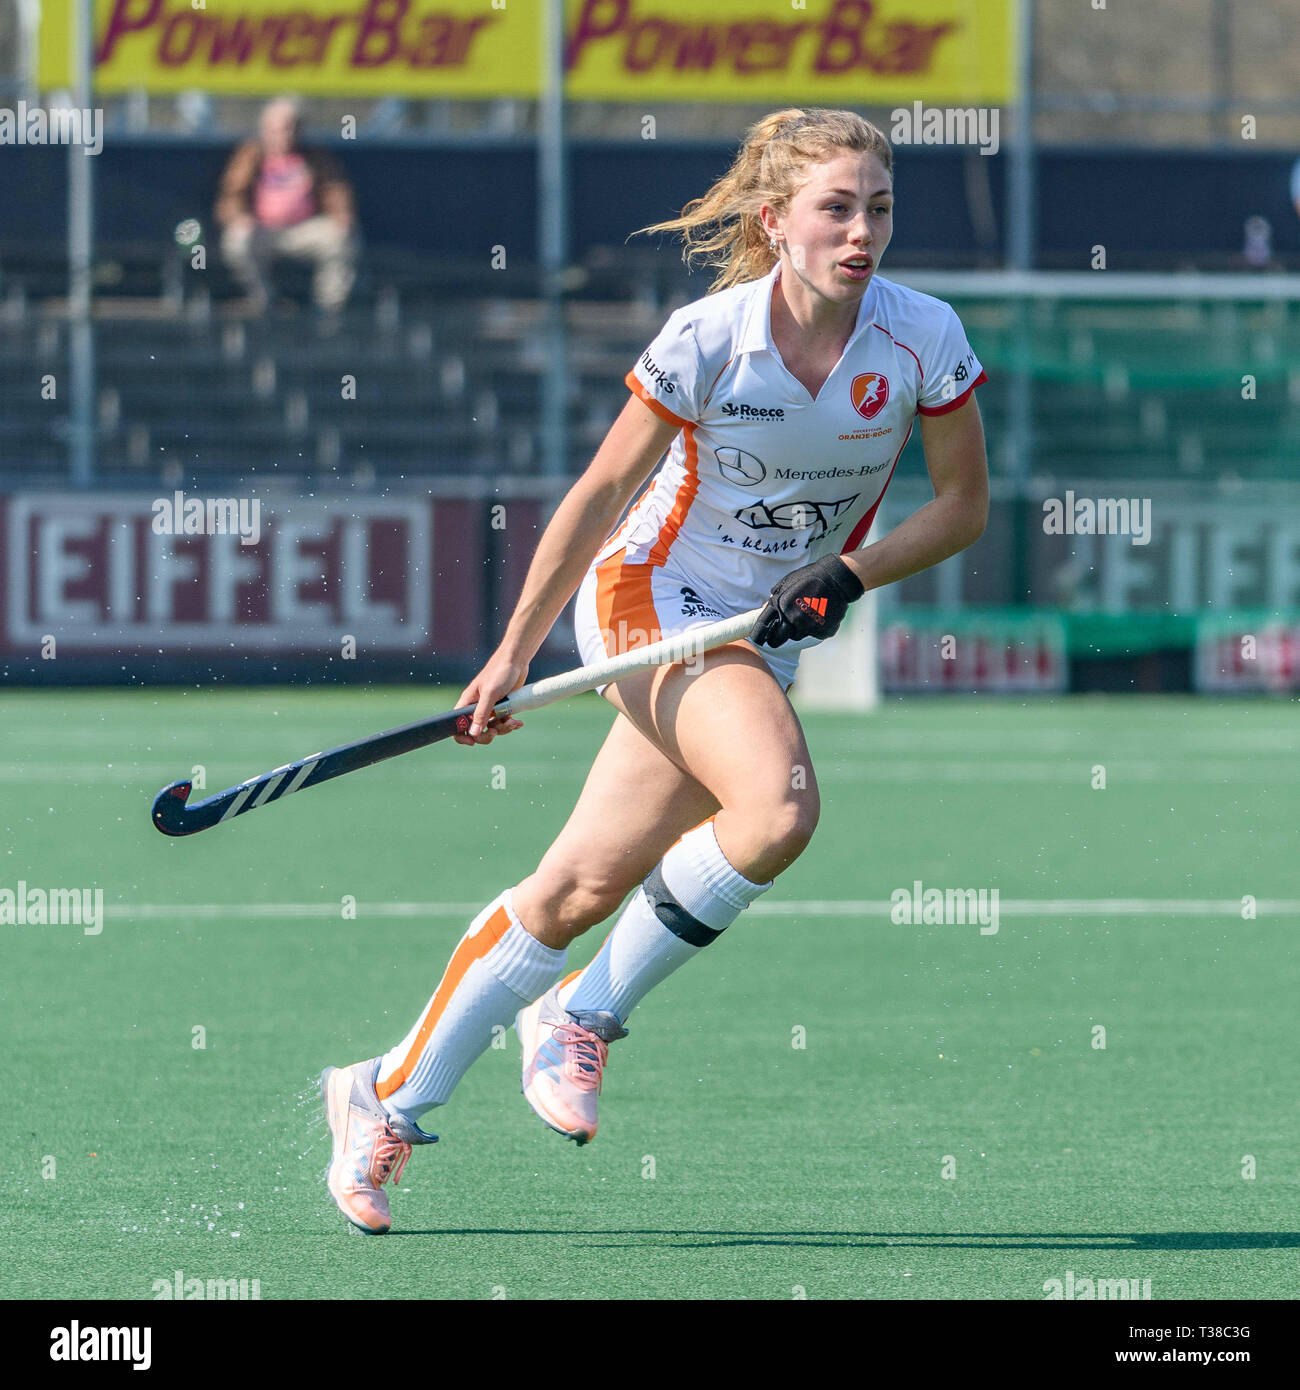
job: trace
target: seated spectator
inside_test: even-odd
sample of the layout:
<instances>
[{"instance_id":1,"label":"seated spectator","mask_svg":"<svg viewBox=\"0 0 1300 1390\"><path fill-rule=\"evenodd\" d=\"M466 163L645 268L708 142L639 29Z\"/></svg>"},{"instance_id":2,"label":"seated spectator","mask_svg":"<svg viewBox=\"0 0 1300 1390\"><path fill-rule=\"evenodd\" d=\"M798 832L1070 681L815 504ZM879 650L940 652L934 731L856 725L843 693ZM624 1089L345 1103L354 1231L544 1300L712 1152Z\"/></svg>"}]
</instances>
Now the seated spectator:
<instances>
[{"instance_id":1,"label":"seated spectator","mask_svg":"<svg viewBox=\"0 0 1300 1390\"><path fill-rule=\"evenodd\" d=\"M356 215L352 189L336 160L326 153L299 145L299 109L292 99L276 99L262 110L257 138L247 141L234 152L223 174L215 213L222 230L222 255L259 312L269 304L269 274L272 261L283 256L313 262L313 297L320 310L333 313L344 306L354 282L357 253Z\"/></svg>"}]
</instances>

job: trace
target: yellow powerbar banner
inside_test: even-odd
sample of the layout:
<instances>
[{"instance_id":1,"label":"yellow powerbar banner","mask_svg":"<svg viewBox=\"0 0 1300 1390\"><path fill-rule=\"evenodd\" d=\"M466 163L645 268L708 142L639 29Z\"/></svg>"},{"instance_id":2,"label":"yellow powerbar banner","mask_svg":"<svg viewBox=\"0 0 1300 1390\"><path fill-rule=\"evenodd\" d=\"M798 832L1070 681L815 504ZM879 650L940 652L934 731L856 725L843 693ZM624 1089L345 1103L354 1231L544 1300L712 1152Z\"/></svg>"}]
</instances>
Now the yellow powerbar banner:
<instances>
[{"instance_id":1,"label":"yellow powerbar banner","mask_svg":"<svg viewBox=\"0 0 1300 1390\"><path fill-rule=\"evenodd\" d=\"M1015 97L1015 0L566 0L566 92L572 99L798 102L856 105L913 102L1004 105ZM272 94L290 90L314 95L478 97L533 96L540 90L541 0L96 0L96 87L106 94L137 88L160 94L194 89L223 94ZM40 79L45 89L68 85L73 0L43 0L40 36Z\"/></svg>"}]
</instances>

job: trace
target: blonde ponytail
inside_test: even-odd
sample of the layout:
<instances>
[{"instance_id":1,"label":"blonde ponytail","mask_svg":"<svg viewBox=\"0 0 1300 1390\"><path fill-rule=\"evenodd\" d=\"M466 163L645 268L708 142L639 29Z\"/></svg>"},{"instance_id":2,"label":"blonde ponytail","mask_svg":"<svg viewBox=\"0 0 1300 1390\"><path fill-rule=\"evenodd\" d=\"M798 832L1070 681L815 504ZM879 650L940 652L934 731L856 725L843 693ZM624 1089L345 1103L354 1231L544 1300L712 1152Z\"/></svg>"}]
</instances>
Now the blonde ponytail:
<instances>
[{"instance_id":1,"label":"blonde ponytail","mask_svg":"<svg viewBox=\"0 0 1300 1390\"><path fill-rule=\"evenodd\" d=\"M682 234L684 260L690 265L699 262L717 269L710 293L765 276L777 261L758 213L763 204L783 213L806 176L807 168L842 151L874 154L892 176L892 150L884 133L857 114L843 110L790 108L764 117L750 128L729 170L704 195L687 203L679 216L641 229L641 233L665 232Z\"/></svg>"}]
</instances>

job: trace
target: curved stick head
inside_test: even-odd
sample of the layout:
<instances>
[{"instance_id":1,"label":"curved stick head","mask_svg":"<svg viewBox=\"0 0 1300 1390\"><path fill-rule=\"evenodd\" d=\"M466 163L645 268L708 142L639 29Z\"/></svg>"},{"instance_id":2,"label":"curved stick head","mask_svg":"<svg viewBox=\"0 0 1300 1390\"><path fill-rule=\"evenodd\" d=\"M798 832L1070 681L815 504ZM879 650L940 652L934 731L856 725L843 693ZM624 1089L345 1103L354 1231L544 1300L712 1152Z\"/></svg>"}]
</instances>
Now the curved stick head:
<instances>
[{"instance_id":1,"label":"curved stick head","mask_svg":"<svg viewBox=\"0 0 1300 1390\"><path fill-rule=\"evenodd\" d=\"M152 808L152 820L159 831L170 836L181 836L191 833L197 827L186 825L186 802L192 789L191 780L180 780L162 789L155 797Z\"/></svg>"}]
</instances>

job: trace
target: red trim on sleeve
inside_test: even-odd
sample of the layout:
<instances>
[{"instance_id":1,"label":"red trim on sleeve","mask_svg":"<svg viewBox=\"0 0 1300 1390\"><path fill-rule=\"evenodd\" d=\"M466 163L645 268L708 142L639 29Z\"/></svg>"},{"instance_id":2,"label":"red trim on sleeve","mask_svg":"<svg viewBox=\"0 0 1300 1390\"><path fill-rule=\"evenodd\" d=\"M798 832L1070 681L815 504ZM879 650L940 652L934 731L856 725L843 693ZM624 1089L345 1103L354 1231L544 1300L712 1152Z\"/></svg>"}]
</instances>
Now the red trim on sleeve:
<instances>
[{"instance_id":1,"label":"red trim on sleeve","mask_svg":"<svg viewBox=\"0 0 1300 1390\"><path fill-rule=\"evenodd\" d=\"M942 415L955 410L964 404L976 387L988 383L987 373L982 369L978 378L972 382L960 396L951 401L939 406L924 407L918 404L918 413L930 416Z\"/></svg>"},{"instance_id":2,"label":"red trim on sleeve","mask_svg":"<svg viewBox=\"0 0 1300 1390\"><path fill-rule=\"evenodd\" d=\"M669 423L675 424L680 428L685 428L692 423L672 412L647 391L634 372L629 371L625 378L625 383L632 392L656 414Z\"/></svg>"}]
</instances>

